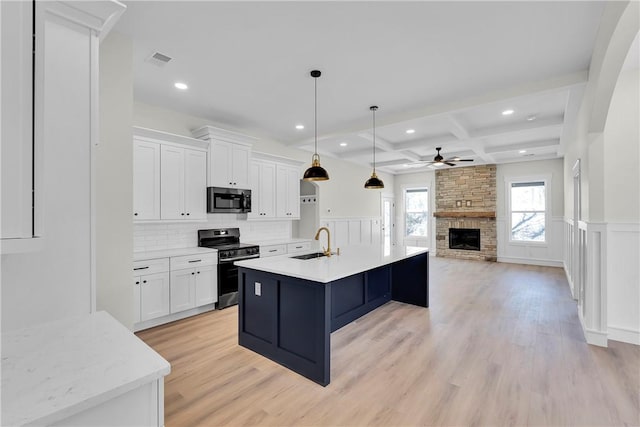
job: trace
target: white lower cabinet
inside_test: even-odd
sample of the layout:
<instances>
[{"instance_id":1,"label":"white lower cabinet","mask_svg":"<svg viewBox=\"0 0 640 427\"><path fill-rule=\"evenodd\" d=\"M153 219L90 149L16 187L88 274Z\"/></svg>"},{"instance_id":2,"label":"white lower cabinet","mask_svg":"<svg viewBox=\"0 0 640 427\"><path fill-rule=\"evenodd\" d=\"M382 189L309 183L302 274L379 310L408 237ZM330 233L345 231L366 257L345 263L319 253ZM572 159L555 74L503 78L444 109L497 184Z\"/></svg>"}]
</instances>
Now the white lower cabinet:
<instances>
[{"instance_id":1,"label":"white lower cabinet","mask_svg":"<svg viewBox=\"0 0 640 427\"><path fill-rule=\"evenodd\" d=\"M184 256L177 256L134 262L134 276L133 280L134 302L134 330L140 330L199 313L193 311L209 309L211 307L203 307L217 302L217 253L199 254ZM187 309L192 311L184 313Z\"/></svg>"},{"instance_id":2,"label":"white lower cabinet","mask_svg":"<svg viewBox=\"0 0 640 427\"><path fill-rule=\"evenodd\" d=\"M215 254L210 254L206 255L171 257L171 313L176 313L196 307L217 302L217 259Z\"/></svg>"},{"instance_id":3,"label":"white lower cabinet","mask_svg":"<svg viewBox=\"0 0 640 427\"><path fill-rule=\"evenodd\" d=\"M282 255L287 254L293 254L312 250L312 241L297 241L299 242L265 245L260 245L260 257L266 257Z\"/></svg>"},{"instance_id":4,"label":"white lower cabinet","mask_svg":"<svg viewBox=\"0 0 640 427\"><path fill-rule=\"evenodd\" d=\"M137 323L164 316L169 314L170 303L169 284L169 258L162 258L144 261L136 261L134 264L133 293L134 291L134 322Z\"/></svg>"}]
</instances>

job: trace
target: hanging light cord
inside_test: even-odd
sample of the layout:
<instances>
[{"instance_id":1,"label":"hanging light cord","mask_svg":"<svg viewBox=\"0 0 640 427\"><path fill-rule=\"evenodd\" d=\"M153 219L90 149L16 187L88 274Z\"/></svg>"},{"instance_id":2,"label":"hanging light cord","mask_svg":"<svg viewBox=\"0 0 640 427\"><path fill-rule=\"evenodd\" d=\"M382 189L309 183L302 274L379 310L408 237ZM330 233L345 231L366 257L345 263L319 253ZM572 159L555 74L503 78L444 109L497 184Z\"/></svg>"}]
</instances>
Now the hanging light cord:
<instances>
[{"instance_id":1,"label":"hanging light cord","mask_svg":"<svg viewBox=\"0 0 640 427\"><path fill-rule=\"evenodd\" d=\"M319 158L317 151L317 77L314 77L314 142L315 140L314 146L315 156Z\"/></svg>"},{"instance_id":2,"label":"hanging light cord","mask_svg":"<svg viewBox=\"0 0 640 427\"><path fill-rule=\"evenodd\" d=\"M375 163L376 165L375 158L376 151L375 148L375 127L376 129L375 122L375 115L376 109L373 109L373 173L375 173Z\"/></svg>"}]
</instances>

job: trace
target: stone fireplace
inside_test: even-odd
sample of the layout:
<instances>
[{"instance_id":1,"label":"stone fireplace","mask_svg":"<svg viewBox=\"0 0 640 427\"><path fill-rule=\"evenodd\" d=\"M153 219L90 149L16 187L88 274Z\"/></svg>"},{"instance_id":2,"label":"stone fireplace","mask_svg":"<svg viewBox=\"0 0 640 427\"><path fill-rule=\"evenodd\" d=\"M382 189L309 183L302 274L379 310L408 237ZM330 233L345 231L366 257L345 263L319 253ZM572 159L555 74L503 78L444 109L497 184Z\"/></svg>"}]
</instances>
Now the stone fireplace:
<instances>
[{"instance_id":1,"label":"stone fireplace","mask_svg":"<svg viewBox=\"0 0 640 427\"><path fill-rule=\"evenodd\" d=\"M493 261L497 259L496 195L496 165L483 165L468 167L455 167L436 171L436 210L434 214L436 218L436 248L437 256L454 258ZM452 245L450 230L454 230L454 236L460 238L460 233L455 230L476 230L472 233L467 233L466 239L463 235L462 240ZM479 248L469 249L476 240L471 235L476 235Z\"/></svg>"}]
</instances>

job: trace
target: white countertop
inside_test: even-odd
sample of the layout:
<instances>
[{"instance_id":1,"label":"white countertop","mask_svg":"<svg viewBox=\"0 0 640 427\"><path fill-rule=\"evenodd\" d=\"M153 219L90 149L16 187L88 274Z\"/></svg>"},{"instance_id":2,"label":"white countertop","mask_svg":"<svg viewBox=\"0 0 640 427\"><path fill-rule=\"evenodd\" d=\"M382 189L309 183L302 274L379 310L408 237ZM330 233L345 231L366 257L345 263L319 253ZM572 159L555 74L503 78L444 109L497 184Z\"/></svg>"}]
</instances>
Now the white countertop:
<instances>
[{"instance_id":1,"label":"white countertop","mask_svg":"<svg viewBox=\"0 0 640 427\"><path fill-rule=\"evenodd\" d=\"M2 334L2 425L21 425L28 424L47 425L67 418L169 374L170 364L105 311L71 318Z\"/></svg>"},{"instance_id":2,"label":"white countertop","mask_svg":"<svg viewBox=\"0 0 640 427\"><path fill-rule=\"evenodd\" d=\"M189 248L182 248L161 250L142 252L134 252L133 257L133 261L138 261L154 259L171 257L178 256L185 256L199 254L210 253L214 253L218 250L204 247L191 247Z\"/></svg>"},{"instance_id":3,"label":"white countertop","mask_svg":"<svg viewBox=\"0 0 640 427\"><path fill-rule=\"evenodd\" d=\"M305 242L309 242L314 239L294 238L287 238L285 239L275 239L255 241L255 240L248 241L242 243L255 244L253 245L263 246L274 245L285 244Z\"/></svg>"},{"instance_id":4,"label":"white countertop","mask_svg":"<svg viewBox=\"0 0 640 427\"><path fill-rule=\"evenodd\" d=\"M242 267L324 283L329 282L408 258L421 253L428 253L428 248L405 246L396 246L386 254L382 246L364 246L348 246L341 249L341 255L335 255L306 260L290 258L301 254L294 255L290 254L281 256L238 261L234 264Z\"/></svg>"}]
</instances>

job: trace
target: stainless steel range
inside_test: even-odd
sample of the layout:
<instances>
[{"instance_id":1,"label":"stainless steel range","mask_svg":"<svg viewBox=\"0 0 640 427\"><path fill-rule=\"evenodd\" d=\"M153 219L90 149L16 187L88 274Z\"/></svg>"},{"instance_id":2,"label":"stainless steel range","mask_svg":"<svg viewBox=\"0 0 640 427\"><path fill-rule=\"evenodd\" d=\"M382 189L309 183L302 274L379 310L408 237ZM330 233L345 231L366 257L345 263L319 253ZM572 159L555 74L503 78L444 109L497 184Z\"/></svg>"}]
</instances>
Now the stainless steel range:
<instances>
[{"instance_id":1,"label":"stainless steel range","mask_svg":"<svg viewBox=\"0 0 640 427\"><path fill-rule=\"evenodd\" d=\"M240 243L240 233L239 228L227 228L223 229L214 229L198 230L198 246L212 248L218 250L218 299L217 308L221 309L238 303L238 269L234 264L235 261L259 257L259 246Z\"/></svg>"}]
</instances>

